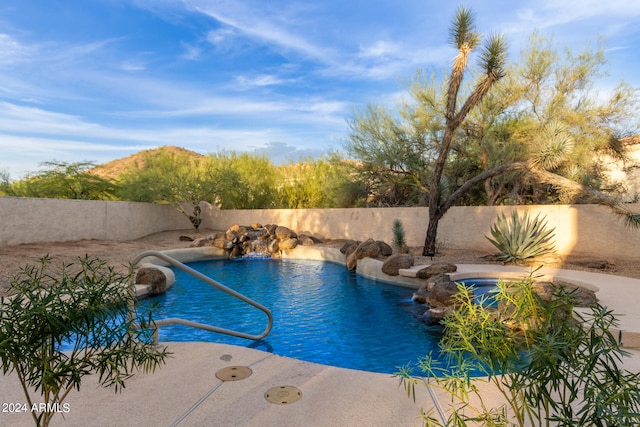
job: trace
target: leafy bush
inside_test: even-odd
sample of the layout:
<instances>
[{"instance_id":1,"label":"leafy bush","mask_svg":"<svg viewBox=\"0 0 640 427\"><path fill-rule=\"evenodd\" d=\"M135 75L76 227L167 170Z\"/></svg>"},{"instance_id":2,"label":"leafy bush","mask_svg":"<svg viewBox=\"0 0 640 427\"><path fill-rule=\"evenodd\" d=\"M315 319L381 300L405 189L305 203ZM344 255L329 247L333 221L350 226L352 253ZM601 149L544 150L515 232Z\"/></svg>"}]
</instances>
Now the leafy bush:
<instances>
[{"instance_id":1,"label":"leafy bush","mask_svg":"<svg viewBox=\"0 0 640 427\"><path fill-rule=\"evenodd\" d=\"M503 212L491 227L491 234L493 238L485 236L499 251L498 259L509 262L531 258L553 252L555 248L553 241L555 231L546 229L546 224L545 217L540 219L538 215L532 220L526 211L521 217L515 209L508 219Z\"/></svg>"},{"instance_id":2,"label":"leafy bush","mask_svg":"<svg viewBox=\"0 0 640 427\"><path fill-rule=\"evenodd\" d=\"M74 388L80 390L82 376L97 373L102 386L115 386L116 392L125 387L125 381L138 369L149 372L162 363L168 354L165 349L155 348L151 343L150 330L146 327L152 323L150 314L144 318L130 317L129 309L136 302L127 285L132 269L127 276L120 274L100 260L80 257L78 264L67 264L58 269L53 268L50 257L43 257L38 266L26 266L12 280L13 296L0 298L0 359L4 375L15 372L22 385L29 408L41 401L49 407L62 408L64 399ZM56 411L30 411L37 426L47 426ZM30 393L30 388L42 396L37 400Z\"/></svg>"},{"instance_id":3,"label":"leafy bush","mask_svg":"<svg viewBox=\"0 0 640 427\"><path fill-rule=\"evenodd\" d=\"M408 394L415 398L415 386L421 383L444 390L451 398L448 409L439 408L439 413L423 413L426 425L437 425L538 426L558 425L565 426L623 426L640 425L640 374L621 369L618 365L627 354L623 349L619 338L610 332L619 326L612 312L599 305L592 306L587 314L573 312L572 293L555 287L551 301L545 302L532 290L533 274L519 282L499 283L497 292L480 302L474 302L473 292L461 284L456 299L459 308L444 320L445 332L440 344L442 355L454 369L443 369L431 354L418 363L426 379L412 377L412 367L405 367L398 374ZM495 393L487 393L489 387L495 390L503 397L503 402L495 408ZM501 307L500 311L490 308L492 302ZM484 376L471 379L474 373ZM494 396L490 403L485 396Z\"/></svg>"}]
</instances>

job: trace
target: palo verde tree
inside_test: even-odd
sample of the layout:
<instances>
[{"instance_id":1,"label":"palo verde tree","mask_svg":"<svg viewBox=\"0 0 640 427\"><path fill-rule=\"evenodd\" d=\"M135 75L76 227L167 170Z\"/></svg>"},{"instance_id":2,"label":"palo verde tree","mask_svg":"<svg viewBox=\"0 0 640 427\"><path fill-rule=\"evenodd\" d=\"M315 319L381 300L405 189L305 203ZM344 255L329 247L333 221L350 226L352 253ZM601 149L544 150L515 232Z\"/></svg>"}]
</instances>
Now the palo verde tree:
<instances>
[{"instance_id":1,"label":"palo verde tree","mask_svg":"<svg viewBox=\"0 0 640 427\"><path fill-rule=\"evenodd\" d=\"M588 48L576 54L568 50L559 54L551 43L552 39L534 32L529 40L527 48L522 51L519 62L508 67L506 75L483 100L481 104L472 112L465 123L464 146L474 147L480 162L478 171L487 171L499 165L532 160L537 168L606 193L615 194L621 189L619 184L609 179L605 173L603 159L610 158L625 160L626 155L620 136L634 132L638 127L638 90L623 82L605 94L594 91L594 81L603 74L604 48L601 42L595 50ZM574 197L545 182L539 183L528 174L510 172L483 181L487 204L514 203L522 204L573 203L590 198Z\"/></svg>"},{"instance_id":2,"label":"palo verde tree","mask_svg":"<svg viewBox=\"0 0 640 427\"><path fill-rule=\"evenodd\" d=\"M424 255L434 255L439 221L453 205L462 203L473 204L509 202L516 203L592 202L609 206L616 213L624 215L630 226L640 225L640 217L632 212L613 195L603 192L594 153L623 154L617 136L622 131L612 125L628 121L637 103L634 91L623 84L612 92L609 100L598 102L597 97L589 96L588 90L603 60L601 51L573 56L569 54L561 61L549 45L534 34L528 51L524 51L520 64L509 66L506 62L506 46L502 37L495 35L488 38L480 51L476 82L462 85L464 77L473 71L469 67L471 54L480 47L480 35L476 32L473 13L465 7L457 11L450 32L450 40L458 51L447 79L441 84L419 72L410 89L413 103L405 102L397 114L372 106L349 121L350 130L346 148L381 185L376 188L390 195L383 200L404 199L403 204L427 204L429 208L429 223L425 238Z\"/></svg>"},{"instance_id":3,"label":"palo verde tree","mask_svg":"<svg viewBox=\"0 0 640 427\"><path fill-rule=\"evenodd\" d=\"M143 164L124 172L119 178L120 188L118 195L125 200L156 203L168 203L190 220L196 230L201 223L201 209L199 205L202 201L212 201L213 195L214 182L209 180L210 175L204 172L205 163L203 158L193 156L187 152L177 152L162 150L154 155L147 153ZM187 211L186 204L192 212Z\"/></svg>"},{"instance_id":4,"label":"palo verde tree","mask_svg":"<svg viewBox=\"0 0 640 427\"><path fill-rule=\"evenodd\" d=\"M92 200L112 200L117 187L113 181L93 174L89 171L96 165L91 161L86 161L70 163L62 161L51 160L51 161L39 163L43 170L28 174L24 179L11 183L7 173L0 177L3 182L0 188L5 195L19 197L33 197Z\"/></svg>"},{"instance_id":5,"label":"palo verde tree","mask_svg":"<svg viewBox=\"0 0 640 427\"><path fill-rule=\"evenodd\" d=\"M0 196L9 196L13 195L13 193L11 189L11 183L12 185L11 178L9 172L5 170L1 170L0 173Z\"/></svg>"},{"instance_id":6,"label":"palo verde tree","mask_svg":"<svg viewBox=\"0 0 640 427\"><path fill-rule=\"evenodd\" d=\"M336 208L351 207L357 204L363 193L362 188L357 175L353 174L351 163L344 160L339 153L333 153L318 159L311 158L301 159L296 163L291 163L277 167L279 178L278 194L280 202L278 207L295 209L314 208Z\"/></svg>"},{"instance_id":7,"label":"palo verde tree","mask_svg":"<svg viewBox=\"0 0 640 427\"><path fill-rule=\"evenodd\" d=\"M277 176L276 170L267 156L254 153L222 152L209 154L204 161L203 171L206 175L205 181L216 183L211 188L212 203L222 209L250 209L273 208L276 196Z\"/></svg>"}]
</instances>

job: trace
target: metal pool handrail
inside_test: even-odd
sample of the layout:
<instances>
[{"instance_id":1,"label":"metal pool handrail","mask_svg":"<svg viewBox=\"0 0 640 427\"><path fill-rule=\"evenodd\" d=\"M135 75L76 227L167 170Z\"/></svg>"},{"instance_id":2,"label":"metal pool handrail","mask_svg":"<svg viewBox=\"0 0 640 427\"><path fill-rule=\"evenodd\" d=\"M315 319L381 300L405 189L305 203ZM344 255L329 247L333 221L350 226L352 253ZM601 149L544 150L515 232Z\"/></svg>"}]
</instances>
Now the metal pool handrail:
<instances>
[{"instance_id":1,"label":"metal pool handrail","mask_svg":"<svg viewBox=\"0 0 640 427\"><path fill-rule=\"evenodd\" d=\"M156 251L144 251L139 254L133 259L132 264L134 267L144 258L153 256L158 258L191 275L240 300L257 308L265 313L268 319L268 324L264 331L258 335L254 335L191 321L179 318L169 318L153 321L154 325L153 340L154 344L158 344L158 326L177 324L238 337L254 340L259 340L264 338L270 333L273 322L273 318L270 310L259 303L235 291L207 276L189 267L172 257L162 252ZM133 279L133 274L130 280L130 292L134 292ZM134 310L129 315L134 315Z\"/></svg>"}]
</instances>

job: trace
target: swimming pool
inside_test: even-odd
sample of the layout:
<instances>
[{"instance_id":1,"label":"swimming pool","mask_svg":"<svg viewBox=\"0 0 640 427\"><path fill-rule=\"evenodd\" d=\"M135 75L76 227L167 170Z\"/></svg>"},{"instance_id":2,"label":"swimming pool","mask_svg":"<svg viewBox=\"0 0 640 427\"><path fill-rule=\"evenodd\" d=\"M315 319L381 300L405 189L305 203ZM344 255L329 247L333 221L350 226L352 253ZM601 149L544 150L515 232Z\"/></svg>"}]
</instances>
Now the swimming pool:
<instances>
[{"instance_id":1,"label":"swimming pool","mask_svg":"<svg viewBox=\"0 0 640 427\"><path fill-rule=\"evenodd\" d=\"M274 259L252 260L241 259L232 261L218 260L189 263L191 267L264 305L272 311L274 319L272 332L262 341L253 341L209 332L178 325L164 326L159 329L160 341L203 341L225 343L255 348L283 356L345 368L384 373L394 373L409 362L414 362L432 351L437 352L442 329L439 325L427 325L420 319L425 308L410 299L415 290L369 280L348 271L344 266L330 262ZM143 300L139 303L141 309L157 303L155 318L176 317L258 335L266 326L266 316L260 311L175 268L176 282L173 288L163 295Z\"/></svg>"}]
</instances>

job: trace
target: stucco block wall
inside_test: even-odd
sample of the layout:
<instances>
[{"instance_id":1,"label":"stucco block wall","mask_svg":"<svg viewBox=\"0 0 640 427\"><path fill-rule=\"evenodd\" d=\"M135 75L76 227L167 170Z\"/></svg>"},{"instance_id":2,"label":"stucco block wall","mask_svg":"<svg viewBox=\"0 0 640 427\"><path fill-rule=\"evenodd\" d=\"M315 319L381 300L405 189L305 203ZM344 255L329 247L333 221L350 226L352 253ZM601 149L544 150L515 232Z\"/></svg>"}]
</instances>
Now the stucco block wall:
<instances>
[{"instance_id":1,"label":"stucco block wall","mask_svg":"<svg viewBox=\"0 0 640 427\"><path fill-rule=\"evenodd\" d=\"M536 206L452 207L441 221L438 230L438 242L445 247L459 249L464 248L491 251L496 249L483 237L490 234L490 227L501 213L508 215L514 209L534 215L546 215L547 226L555 228L557 251L563 255L573 254L605 257L609 256L632 259L640 258L640 230L633 230L625 226L622 220L606 207L594 205L540 205ZM264 224L273 223L287 226L297 231L310 231L328 238L342 238L360 240L370 238L391 242L393 238L392 227L394 219L401 219L405 230L407 242L410 246L423 246L428 221L428 209L423 207L397 208L326 209L236 210L220 210L209 207L204 210L205 216L203 224L206 228L223 230L235 223L246 225L256 222ZM640 213L640 204L632 204L631 209Z\"/></svg>"},{"instance_id":2,"label":"stucco block wall","mask_svg":"<svg viewBox=\"0 0 640 427\"><path fill-rule=\"evenodd\" d=\"M25 243L64 241L87 239L131 240L165 230L191 229L191 225L187 218L170 206L144 203L0 197L0 247ZM464 248L491 251L496 250L485 238L499 214L503 212L508 215L512 209L546 216L548 227L555 227L557 248L560 254L574 254L632 259L640 259L640 230L633 230L625 226L622 220L605 207L593 205L544 205L540 206L496 207L452 207L441 221L438 230L438 241L444 248ZM393 208L319 209L227 210L222 210L203 204L203 229L225 230L235 223L246 225L256 222L264 224L274 223L287 226L299 232L308 231L333 239L342 238L360 240L371 238L391 243L393 239L392 224L395 219L401 219L409 246L423 246L428 220L428 209L423 207ZM631 209L640 213L640 204L632 204Z\"/></svg>"},{"instance_id":3,"label":"stucco block wall","mask_svg":"<svg viewBox=\"0 0 640 427\"><path fill-rule=\"evenodd\" d=\"M168 230L190 228L190 223L186 218L169 205L124 202L26 198L0 197L0 246L6 246L27 243L65 241L85 239L129 240L139 238L152 233Z\"/></svg>"}]
</instances>

